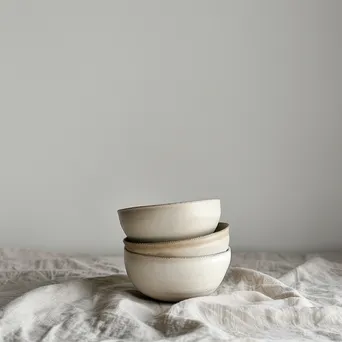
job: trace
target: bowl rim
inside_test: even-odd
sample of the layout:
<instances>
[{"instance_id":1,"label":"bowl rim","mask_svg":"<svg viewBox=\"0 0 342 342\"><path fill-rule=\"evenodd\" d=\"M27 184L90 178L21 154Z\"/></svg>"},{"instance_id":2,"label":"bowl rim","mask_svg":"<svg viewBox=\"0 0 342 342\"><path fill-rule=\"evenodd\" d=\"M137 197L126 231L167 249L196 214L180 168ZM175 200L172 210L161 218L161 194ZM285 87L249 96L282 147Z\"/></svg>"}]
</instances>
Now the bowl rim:
<instances>
[{"instance_id":1,"label":"bowl rim","mask_svg":"<svg viewBox=\"0 0 342 342\"><path fill-rule=\"evenodd\" d=\"M173 257L165 256L159 256L149 255L133 252L130 251L125 248L124 247L124 252L130 254L137 255L144 258L148 259L165 260L183 260L204 259L208 259L213 257L227 254L231 254L231 248L229 245L227 249L224 252L216 253L208 255L200 256Z\"/></svg>"},{"instance_id":2,"label":"bowl rim","mask_svg":"<svg viewBox=\"0 0 342 342\"><path fill-rule=\"evenodd\" d=\"M146 205L135 206L123 208L117 210L118 213L129 211L139 210L144 209L152 209L162 207L169 207L182 205L187 204L191 204L203 202L212 202L212 201L216 202L216 201L220 202L220 199L216 198L213 198L209 199L205 199L197 200L185 201L175 202L165 203Z\"/></svg>"},{"instance_id":3,"label":"bowl rim","mask_svg":"<svg viewBox=\"0 0 342 342\"><path fill-rule=\"evenodd\" d=\"M140 247L159 248L165 245L168 246L173 245L177 245L181 246L190 242L195 242L203 240L212 239L214 236L217 237L221 235L229 235L230 231L230 226L228 222L219 222L214 232L208 234L195 237L186 239L178 240L161 241L151 242L130 241L128 237L126 237L122 240L126 247L126 244L132 245L136 245ZM215 231L218 229L220 224L224 227L218 231Z\"/></svg>"}]
</instances>

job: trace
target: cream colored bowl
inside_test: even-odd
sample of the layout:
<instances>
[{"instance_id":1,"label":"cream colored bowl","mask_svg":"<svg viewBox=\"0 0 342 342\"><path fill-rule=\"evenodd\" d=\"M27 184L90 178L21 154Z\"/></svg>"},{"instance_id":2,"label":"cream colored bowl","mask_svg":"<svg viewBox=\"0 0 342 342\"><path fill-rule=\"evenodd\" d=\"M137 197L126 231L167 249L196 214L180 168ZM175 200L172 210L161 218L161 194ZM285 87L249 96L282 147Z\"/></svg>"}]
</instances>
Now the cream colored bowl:
<instances>
[{"instance_id":1,"label":"cream colored bowl","mask_svg":"<svg viewBox=\"0 0 342 342\"><path fill-rule=\"evenodd\" d=\"M151 242L177 240L192 238L212 233L216 228L220 218L221 212L220 200L216 199L207 200L145 206L126 208L118 210L118 214L121 226L129 239L135 242Z\"/></svg>"},{"instance_id":2,"label":"cream colored bowl","mask_svg":"<svg viewBox=\"0 0 342 342\"><path fill-rule=\"evenodd\" d=\"M194 297L207 295L215 291L222 281L230 264L231 258L231 251L230 248L225 252L208 256L196 257L173 258L150 256L128 252L125 248L124 254L124 258L126 270L129 277L134 286L142 293L152 298L163 301L168 301L172 302Z\"/></svg>"},{"instance_id":3,"label":"cream colored bowl","mask_svg":"<svg viewBox=\"0 0 342 342\"><path fill-rule=\"evenodd\" d=\"M229 227L228 223L220 222L217 227L214 233L195 238L175 241L148 243L131 242L127 237L123 240L125 247L128 251L140 254L169 257L192 257L203 256L220 253L226 251L229 246Z\"/></svg>"}]
</instances>

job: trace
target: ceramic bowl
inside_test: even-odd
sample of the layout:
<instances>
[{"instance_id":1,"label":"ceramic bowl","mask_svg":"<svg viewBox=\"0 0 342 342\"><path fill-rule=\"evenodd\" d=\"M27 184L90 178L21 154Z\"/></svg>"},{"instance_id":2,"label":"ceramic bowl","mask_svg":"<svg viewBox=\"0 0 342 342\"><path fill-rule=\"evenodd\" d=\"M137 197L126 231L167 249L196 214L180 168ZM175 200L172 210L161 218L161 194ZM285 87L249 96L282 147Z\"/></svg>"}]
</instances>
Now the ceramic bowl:
<instances>
[{"instance_id":1,"label":"ceramic bowl","mask_svg":"<svg viewBox=\"0 0 342 342\"><path fill-rule=\"evenodd\" d=\"M131 242L127 237L123 240L125 247L128 251L140 254L169 257L194 257L203 256L220 253L225 251L228 249L230 237L229 236L229 227L228 223L220 222L217 227L214 233L195 238L175 241L148 243Z\"/></svg>"},{"instance_id":2,"label":"ceramic bowl","mask_svg":"<svg viewBox=\"0 0 342 342\"><path fill-rule=\"evenodd\" d=\"M194 297L207 295L215 291L222 281L230 264L231 258L231 251L229 247L227 251L209 256L174 258L150 256L130 252L125 249L124 254L124 258L126 270L129 277L134 286L142 293L157 300L172 302Z\"/></svg>"},{"instance_id":3,"label":"ceramic bowl","mask_svg":"<svg viewBox=\"0 0 342 342\"><path fill-rule=\"evenodd\" d=\"M135 242L152 242L178 240L192 238L212 233L216 228L220 218L221 212L220 200L216 199L199 201L175 203L127 208L118 210L118 214L121 226L129 239Z\"/></svg>"}]
</instances>

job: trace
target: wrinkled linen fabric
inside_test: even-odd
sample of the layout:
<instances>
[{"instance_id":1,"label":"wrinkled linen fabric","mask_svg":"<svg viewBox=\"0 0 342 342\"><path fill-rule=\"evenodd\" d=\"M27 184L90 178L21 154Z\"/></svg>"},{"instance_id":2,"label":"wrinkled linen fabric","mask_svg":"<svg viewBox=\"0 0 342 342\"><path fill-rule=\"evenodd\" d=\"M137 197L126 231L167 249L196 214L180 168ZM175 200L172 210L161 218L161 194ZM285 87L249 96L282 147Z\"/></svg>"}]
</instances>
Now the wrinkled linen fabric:
<instances>
[{"instance_id":1,"label":"wrinkled linen fabric","mask_svg":"<svg viewBox=\"0 0 342 342\"><path fill-rule=\"evenodd\" d=\"M84 255L72 256L18 249L0 249L0 341L22 342L99 341L247 341L342 341L342 253L311 254L307 255L267 253L233 253L232 264L221 285L215 293L209 296L190 299L172 304L151 300L135 290L126 275L122 257L95 257Z\"/></svg>"}]
</instances>

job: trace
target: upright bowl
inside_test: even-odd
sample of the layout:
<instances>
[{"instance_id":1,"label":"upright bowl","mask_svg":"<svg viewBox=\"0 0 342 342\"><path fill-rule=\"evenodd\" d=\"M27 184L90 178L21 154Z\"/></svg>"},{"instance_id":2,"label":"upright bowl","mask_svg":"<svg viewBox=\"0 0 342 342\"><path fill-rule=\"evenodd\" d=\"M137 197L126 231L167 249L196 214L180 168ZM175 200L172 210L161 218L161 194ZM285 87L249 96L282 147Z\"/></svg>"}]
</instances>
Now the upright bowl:
<instances>
[{"instance_id":1,"label":"upright bowl","mask_svg":"<svg viewBox=\"0 0 342 342\"><path fill-rule=\"evenodd\" d=\"M121 225L125 233L130 240L136 242L152 242L178 240L192 238L212 233L216 228L220 218L221 212L220 200L215 199L207 200L154 205L126 208L118 210L118 214Z\"/></svg>"},{"instance_id":2,"label":"upright bowl","mask_svg":"<svg viewBox=\"0 0 342 342\"><path fill-rule=\"evenodd\" d=\"M135 242L131 242L127 237L123 240L126 249L131 252L140 254L169 257L194 257L203 256L220 253L228 250L230 237L229 234L229 227L228 223L220 222L219 223L214 233L195 238L173 241L149 243Z\"/></svg>"},{"instance_id":3,"label":"upright bowl","mask_svg":"<svg viewBox=\"0 0 342 342\"><path fill-rule=\"evenodd\" d=\"M134 286L141 292L146 295L157 300L173 302L199 296L207 295L215 291L222 281L230 264L231 258L231 251L230 248L225 252L208 256L196 257L173 258L150 256L128 252L125 248L124 254L124 258L126 270L129 277Z\"/></svg>"}]
</instances>

